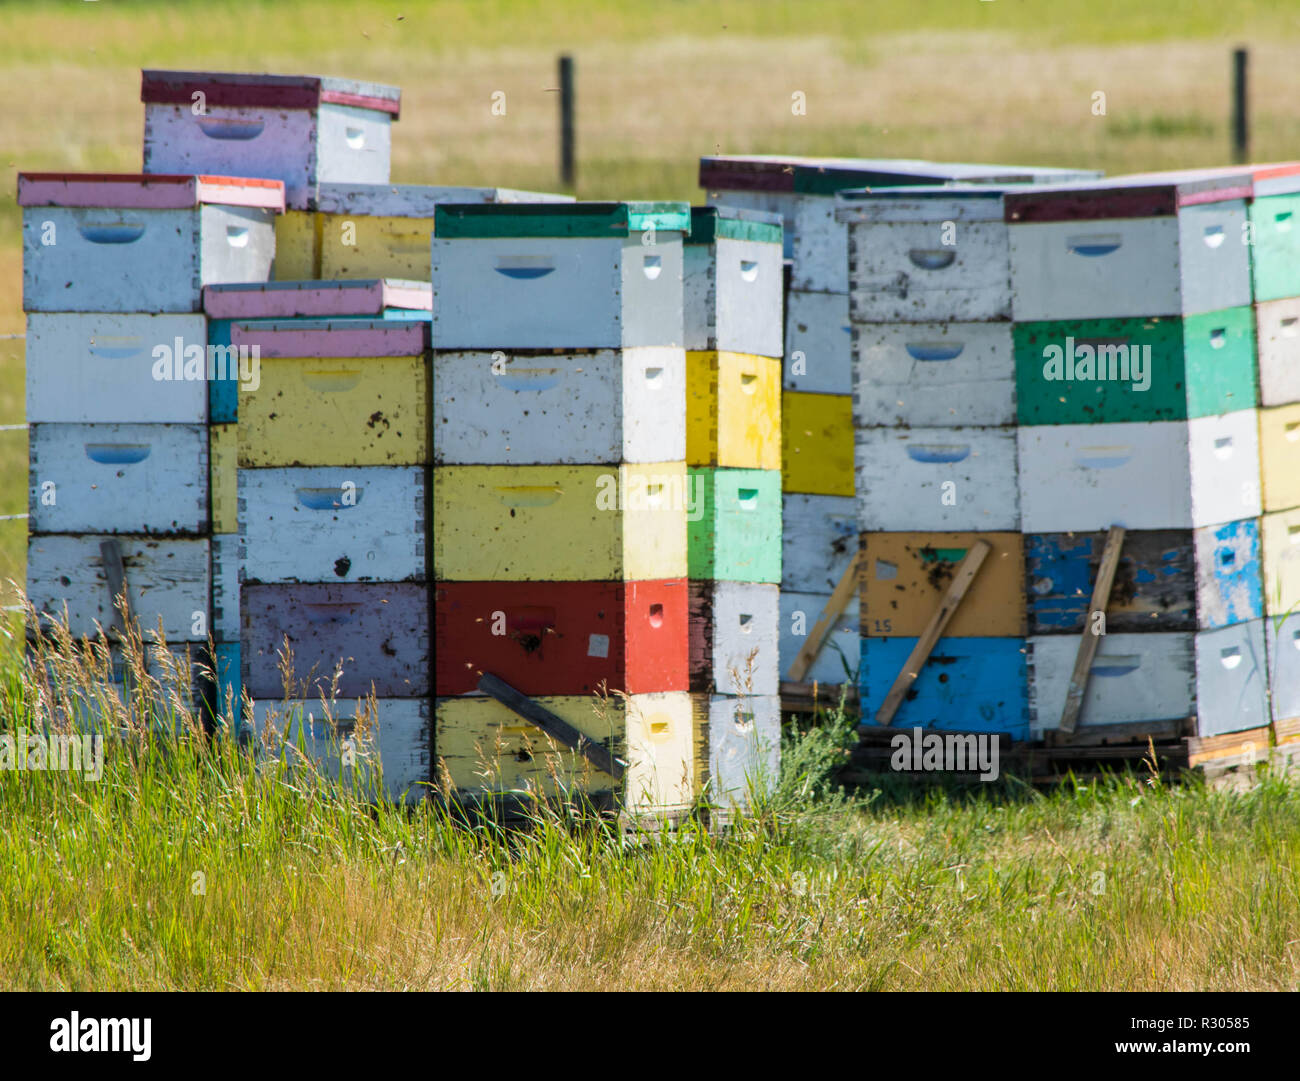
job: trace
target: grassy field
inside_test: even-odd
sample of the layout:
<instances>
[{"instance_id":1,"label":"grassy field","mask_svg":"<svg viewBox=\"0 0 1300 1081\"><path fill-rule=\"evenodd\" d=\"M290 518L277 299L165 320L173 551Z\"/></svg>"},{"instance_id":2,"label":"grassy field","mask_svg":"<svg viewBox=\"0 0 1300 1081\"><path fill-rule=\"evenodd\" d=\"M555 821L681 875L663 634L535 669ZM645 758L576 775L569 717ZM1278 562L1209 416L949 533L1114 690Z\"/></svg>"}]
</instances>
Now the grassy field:
<instances>
[{"instance_id":1,"label":"grassy field","mask_svg":"<svg viewBox=\"0 0 1300 1081\"><path fill-rule=\"evenodd\" d=\"M696 185L697 157L708 152L791 152L1042 163L1119 171L1222 163L1228 156L1229 52L1238 43L1252 48L1253 156L1261 160L1291 157L1300 145L1300 69L1294 62L1300 11L1290 0L1155 0L1141 5L1115 0L928 0L924 5L897 0L673 0L449 0L419 5L363 0L280 0L263 3L213 0L198 7L148 0L0 5L0 93L10 105L0 113L5 181L0 186L0 424L22 420L23 350L21 302L21 259L13 177L19 169L137 170L142 129L138 71L142 66L322 72L383 80L404 87L403 114L394 132L394 179L405 182L491 184L550 189L557 185L555 59L560 50L574 53L578 72L579 197L701 197ZM21 434L0 433L0 515L24 510L26 450ZM0 580L23 573L23 523L0 523ZM493 116L489 106L495 91L506 92L506 116ZM793 92L806 94L807 115L792 115ZM1093 116L1092 94L1106 93L1106 116Z\"/></svg>"},{"instance_id":2,"label":"grassy field","mask_svg":"<svg viewBox=\"0 0 1300 1081\"><path fill-rule=\"evenodd\" d=\"M224 741L205 751L198 740L151 737L142 709L118 710L112 720L127 736L109 745L102 776L0 770L0 867L0 987L56 989L698 989L1300 990L1300 790L1262 773L1234 792L1134 775L1039 794L1011 778L976 792L877 790L847 798L826 780L850 734L844 715L832 711L811 734L790 739L778 791L722 838L690 823L673 833L626 836L589 822L576 827L557 805L537 807L528 830L506 834L484 819L457 826L433 802L416 811L362 805L307 767L293 747L268 743L257 760ZM0 651L0 730L33 729L57 714L10 644ZM87 671L62 663L65 688L87 686Z\"/></svg>"}]
</instances>

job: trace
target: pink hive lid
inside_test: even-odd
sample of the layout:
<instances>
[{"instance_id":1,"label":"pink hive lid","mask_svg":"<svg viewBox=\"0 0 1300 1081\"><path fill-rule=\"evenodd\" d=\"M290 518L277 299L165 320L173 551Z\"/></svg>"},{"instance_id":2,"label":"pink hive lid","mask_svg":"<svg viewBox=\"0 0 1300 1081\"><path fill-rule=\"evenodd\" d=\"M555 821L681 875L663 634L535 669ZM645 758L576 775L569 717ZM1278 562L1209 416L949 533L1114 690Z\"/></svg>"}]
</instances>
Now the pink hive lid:
<instances>
[{"instance_id":1,"label":"pink hive lid","mask_svg":"<svg viewBox=\"0 0 1300 1081\"><path fill-rule=\"evenodd\" d=\"M206 105L224 107L259 107L285 109L315 109L321 104L336 104L387 112L396 120L400 112L400 88L355 80L326 76L156 70L146 69L142 71L141 100L147 104L193 104L195 93L202 93Z\"/></svg>"},{"instance_id":2,"label":"pink hive lid","mask_svg":"<svg viewBox=\"0 0 1300 1081\"><path fill-rule=\"evenodd\" d=\"M201 175L65 173L20 173L18 180L18 203L22 206L40 206L151 209L189 209L205 203L264 208L282 212L285 207L284 184L280 180Z\"/></svg>"}]
</instances>

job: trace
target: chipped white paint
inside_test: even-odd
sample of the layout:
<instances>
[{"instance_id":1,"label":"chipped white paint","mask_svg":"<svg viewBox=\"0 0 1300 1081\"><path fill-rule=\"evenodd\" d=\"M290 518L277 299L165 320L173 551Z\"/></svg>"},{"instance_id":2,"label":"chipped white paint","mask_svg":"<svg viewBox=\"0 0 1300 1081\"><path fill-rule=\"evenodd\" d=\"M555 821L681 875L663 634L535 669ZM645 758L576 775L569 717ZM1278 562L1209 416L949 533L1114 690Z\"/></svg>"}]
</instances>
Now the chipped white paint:
<instances>
[{"instance_id":1,"label":"chipped white paint","mask_svg":"<svg viewBox=\"0 0 1300 1081\"><path fill-rule=\"evenodd\" d=\"M853 497L812 495L788 492L783 494L782 561L782 591L829 594L839 582L858 548L858 527L856 503Z\"/></svg>"},{"instance_id":2,"label":"chipped white paint","mask_svg":"<svg viewBox=\"0 0 1300 1081\"><path fill-rule=\"evenodd\" d=\"M1269 724L1268 692L1266 682L1267 668L1264 621L1259 619L1212 630L1197 632L1195 636L1197 736L1205 737L1257 728Z\"/></svg>"},{"instance_id":3,"label":"chipped white paint","mask_svg":"<svg viewBox=\"0 0 1300 1081\"><path fill-rule=\"evenodd\" d=\"M834 623L816 658L804 677L804 682L838 686L846 682L856 685L860 659L859 601L855 595ZM780 671L782 680L788 680L790 668L831 598L831 593L795 592L782 590L780 601Z\"/></svg>"},{"instance_id":4,"label":"chipped white paint","mask_svg":"<svg viewBox=\"0 0 1300 1081\"><path fill-rule=\"evenodd\" d=\"M852 328L849 318L849 297L845 294L799 292L792 289L787 296L785 361L782 386L787 390L816 393L849 395L852 391Z\"/></svg>"},{"instance_id":5,"label":"chipped white paint","mask_svg":"<svg viewBox=\"0 0 1300 1081\"><path fill-rule=\"evenodd\" d=\"M781 722L779 697L775 695L734 697L723 695L701 696L700 705L708 704L701 722L707 725L708 759L707 798L712 806L748 808L753 793L766 793L773 789L779 775Z\"/></svg>"},{"instance_id":6,"label":"chipped white paint","mask_svg":"<svg viewBox=\"0 0 1300 1081\"><path fill-rule=\"evenodd\" d=\"M720 350L775 357L781 356L783 275L781 251L777 244L718 237L713 244L689 244L684 246L684 320L686 348L693 350Z\"/></svg>"}]
</instances>

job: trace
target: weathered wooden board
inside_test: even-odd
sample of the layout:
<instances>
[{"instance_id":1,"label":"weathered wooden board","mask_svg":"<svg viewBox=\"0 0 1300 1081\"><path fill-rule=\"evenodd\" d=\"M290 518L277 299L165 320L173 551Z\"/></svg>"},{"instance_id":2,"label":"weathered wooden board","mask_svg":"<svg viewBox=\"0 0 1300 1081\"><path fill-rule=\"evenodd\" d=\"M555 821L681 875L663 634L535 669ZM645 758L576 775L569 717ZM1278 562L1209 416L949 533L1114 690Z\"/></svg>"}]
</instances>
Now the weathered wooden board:
<instances>
[{"instance_id":1,"label":"weathered wooden board","mask_svg":"<svg viewBox=\"0 0 1300 1081\"><path fill-rule=\"evenodd\" d=\"M683 349L672 347L639 347L575 352L524 352L480 351L436 353L433 363L434 406L433 415L434 463L441 465L476 464L609 464L680 460L687 456L686 409L687 358Z\"/></svg>"},{"instance_id":2,"label":"weathered wooden board","mask_svg":"<svg viewBox=\"0 0 1300 1081\"><path fill-rule=\"evenodd\" d=\"M781 466L781 363L778 358L728 352L696 351L686 353L687 388L686 407L686 459L688 466L715 466L745 469L779 470Z\"/></svg>"},{"instance_id":3,"label":"weathered wooden board","mask_svg":"<svg viewBox=\"0 0 1300 1081\"><path fill-rule=\"evenodd\" d=\"M212 602L210 630L215 643L238 643L240 639L240 540L237 534L215 534L210 538L212 574Z\"/></svg>"},{"instance_id":4,"label":"weathered wooden board","mask_svg":"<svg viewBox=\"0 0 1300 1081\"><path fill-rule=\"evenodd\" d=\"M1253 312L1248 306L1184 317L1065 320L1015 324L1014 332L1017 413L1020 424L1075 424L1181 420L1255 408L1257 395Z\"/></svg>"},{"instance_id":5,"label":"weathered wooden board","mask_svg":"<svg viewBox=\"0 0 1300 1081\"><path fill-rule=\"evenodd\" d=\"M1251 250L1254 296L1257 301L1265 302L1300 296L1300 194L1280 194L1253 198L1248 212L1253 234Z\"/></svg>"},{"instance_id":6,"label":"weathered wooden board","mask_svg":"<svg viewBox=\"0 0 1300 1081\"><path fill-rule=\"evenodd\" d=\"M1252 729L1215 736L1187 738L1189 768L1217 769L1218 770L1240 766L1251 766L1266 761L1269 754L1270 731L1267 727Z\"/></svg>"},{"instance_id":7,"label":"weathered wooden board","mask_svg":"<svg viewBox=\"0 0 1300 1081\"><path fill-rule=\"evenodd\" d=\"M643 813L685 809L692 801L694 793L694 719L690 695L683 691L601 700L585 696L541 696L535 701L628 763L621 795L628 809ZM535 727L492 698L473 696L436 699L435 745L438 758L458 790L505 792L533 791L554 793L557 776L567 789L593 793L615 789L614 779L596 772L577 754L552 743Z\"/></svg>"},{"instance_id":8,"label":"weathered wooden board","mask_svg":"<svg viewBox=\"0 0 1300 1081\"><path fill-rule=\"evenodd\" d=\"M1187 315L1246 305L1251 302L1250 248L1241 242L1247 217L1244 200L1234 199L1181 207L1176 215L1012 224L1009 229L1014 316L1017 321Z\"/></svg>"},{"instance_id":9,"label":"weathered wooden board","mask_svg":"<svg viewBox=\"0 0 1300 1081\"><path fill-rule=\"evenodd\" d=\"M858 429L855 433L857 468L857 503L861 531L1003 531L1020 529L1020 496L1017 490L1017 449L1015 428L954 427L897 429L888 428Z\"/></svg>"},{"instance_id":10,"label":"weathered wooden board","mask_svg":"<svg viewBox=\"0 0 1300 1081\"><path fill-rule=\"evenodd\" d=\"M242 682L253 698L310 698L329 693L336 668L342 667L336 693L349 698L364 696L372 691L382 698L420 697L429 694L431 666L428 593L424 583L348 583L318 584L248 584L242 590L240 600ZM280 665L286 638L292 654L294 683L286 691Z\"/></svg>"},{"instance_id":11,"label":"weathered wooden board","mask_svg":"<svg viewBox=\"0 0 1300 1081\"><path fill-rule=\"evenodd\" d=\"M432 729L429 698L379 698L372 712L364 703L341 701L334 704L332 718L327 716L319 699L285 701L278 699L254 701L255 734L262 740L269 724L295 749L283 748L289 762L295 763L299 742L321 776L377 797L380 791L379 777L382 770L382 792L393 802L418 803L430 794Z\"/></svg>"},{"instance_id":12,"label":"weathered wooden board","mask_svg":"<svg viewBox=\"0 0 1300 1081\"><path fill-rule=\"evenodd\" d=\"M1268 725L1270 718L1268 698L1267 667L1264 620L1257 619L1195 634L1197 735L1201 737L1220 735Z\"/></svg>"},{"instance_id":13,"label":"weathered wooden board","mask_svg":"<svg viewBox=\"0 0 1300 1081\"><path fill-rule=\"evenodd\" d=\"M815 682L830 687L857 682L859 663L859 602L855 597L834 623L817 657L802 679L809 684ZM787 679L789 670L831 599L831 589L824 592L796 592L783 589L780 598L780 672L782 679Z\"/></svg>"},{"instance_id":14,"label":"weathered wooden board","mask_svg":"<svg viewBox=\"0 0 1300 1081\"><path fill-rule=\"evenodd\" d=\"M422 581L427 575L427 470L423 468L331 467L239 470L239 516L242 580L263 582Z\"/></svg>"},{"instance_id":15,"label":"weathered wooden board","mask_svg":"<svg viewBox=\"0 0 1300 1081\"><path fill-rule=\"evenodd\" d=\"M853 498L784 493L783 500L782 543L782 591L814 593L830 593L841 579L858 547L857 511Z\"/></svg>"},{"instance_id":16,"label":"weathered wooden board","mask_svg":"<svg viewBox=\"0 0 1300 1081\"><path fill-rule=\"evenodd\" d=\"M1191 528L1253 517L1260 513L1259 449L1255 410L1242 410L1224 415L1169 422L1096 425L1049 425L1018 429L1021 507L1025 532L1090 531L1119 524L1131 529Z\"/></svg>"},{"instance_id":17,"label":"weathered wooden board","mask_svg":"<svg viewBox=\"0 0 1300 1081\"><path fill-rule=\"evenodd\" d=\"M774 470L692 468L687 469L688 482L698 501L697 512L688 519L688 574L693 579L714 579L739 582L779 583L781 579L781 517L782 513L781 474Z\"/></svg>"},{"instance_id":18,"label":"weathered wooden board","mask_svg":"<svg viewBox=\"0 0 1300 1081\"><path fill-rule=\"evenodd\" d=\"M951 731L1004 733L1016 739L1026 738L1029 728L1025 653L1027 640L1017 637L943 638L932 652L893 719L892 726L902 731L916 727ZM917 642L916 638L862 638L861 647L860 699L864 723L868 724L885 699Z\"/></svg>"},{"instance_id":19,"label":"weathered wooden board","mask_svg":"<svg viewBox=\"0 0 1300 1081\"><path fill-rule=\"evenodd\" d=\"M946 637L1019 637L1025 634L1024 539L1021 533L902 533L866 532L860 538L865 560L862 592L861 627L864 637L919 637L946 592L957 569L976 539L988 542L992 549L945 631Z\"/></svg>"},{"instance_id":20,"label":"weathered wooden board","mask_svg":"<svg viewBox=\"0 0 1300 1081\"><path fill-rule=\"evenodd\" d=\"M1092 726L1183 719L1193 713L1195 697L1195 658L1192 632L1134 634L1118 633L1101 635L1097 654L1093 659L1077 730L1084 731ZM1078 637L1073 635L1030 636L1029 641L1030 710L1035 737L1058 728L1078 650Z\"/></svg>"},{"instance_id":21,"label":"weathered wooden board","mask_svg":"<svg viewBox=\"0 0 1300 1081\"><path fill-rule=\"evenodd\" d=\"M209 425L210 493L212 530L214 534L232 534L238 532L237 495L238 460L238 438L237 425L232 423Z\"/></svg>"},{"instance_id":22,"label":"weathered wooden board","mask_svg":"<svg viewBox=\"0 0 1300 1081\"><path fill-rule=\"evenodd\" d=\"M258 207L206 205L189 209L29 206L24 209L24 307L27 311L173 313L201 311L201 287L208 282L265 280L269 276L274 250L273 211Z\"/></svg>"},{"instance_id":23,"label":"weathered wooden board","mask_svg":"<svg viewBox=\"0 0 1300 1081\"><path fill-rule=\"evenodd\" d=\"M30 457L29 526L34 533L91 533L201 534L209 531L209 489L208 428L201 424L99 424L32 424L29 434Z\"/></svg>"},{"instance_id":24,"label":"weathered wooden board","mask_svg":"<svg viewBox=\"0 0 1300 1081\"><path fill-rule=\"evenodd\" d=\"M683 251L685 347L692 350L722 350L769 357L782 355L782 307L783 275L780 219L775 215L698 206L692 210L692 234Z\"/></svg>"},{"instance_id":25,"label":"weathered wooden board","mask_svg":"<svg viewBox=\"0 0 1300 1081\"><path fill-rule=\"evenodd\" d=\"M203 293L205 311L210 319L249 320L326 319L363 315L378 320L390 309L406 309L413 313L432 311L432 287L428 281L380 277L371 279L318 281L308 275L304 278L266 282L205 285ZM296 218L298 214L286 214L285 218Z\"/></svg>"},{"instance_id":26,"label":"weathered wooden board","mask_svg":"<svg viewBox=\"0 0 1300 1081\"><path fill-rule=\"evenodd\" d=\"M690 690L697 692L728 695L777 695L779 691L779 587L774 584L743 583L720 581L691 581L690 586Z\"/></svg>"},{"instance_id":27,"label":"weathered wooden board","mask_svg":"<svg viewBox=\"0 0 1300 1081\"><path fill-rule=\"evenodd\" d=\"M475 694L480 675L488 671L528 696L595 694L604 682L608 690L633 694L688 689L688 596L686 579L645 581L528 581L438 582L434 591L436 651L435 692L439 695Z\"/></svg>"},{"instance_id":28,"label":"weathered wooden board","mask_svg":"<svg viewBox=\"0 0 1300 1081\"><path fill-rule=\"evenodd\" d=\"M786 390L812 394L849 395L853 392L853 374L852 325L850 321L848 296L843 293L814 293L792 290L787 295L785 353L783 385Z\"/></svg>"},{"instance_id":29,"label":"weathered wooden board","mask_svg":"<svg viewBox=\"0 0 1300 1081\"><path fill-rule=\"evenodd\" d=\"M753 794L771 792L779 776L781 724L780 700L778 696L700 694L692 696L700 751L695 766L703 797L713 806L723 808L745 808L750 806Z\"/></svg>"},{"instance_id":30,"label":"weathered wooden board","mask_svg":"<svg viewBox=\"0 0 1300 1081\"><path fill-rule=\"evenodd\" d=\"M56 698L49 705L57 725L67 724L80 733L108 732L108 726L115 727L128 722L137 727L147 719L160 728L179 730L186 724L185 711L193 718L199 702L198 690L205 647L201 642L171 643L165 652L156 644L146 643L144 647L145 681L140 681L128 665L123 650L116 643L110 646L107 670L103 669L98 658L83 655L86 671L105 676L70 686L60 681L59 673L51 666L46 669ZM93 757L87 761L82 743L82 770L93 769Z\"/></svg>"},{"instance_id":31,"label":"weathered wooden board","mask_svg":"<svg viewBox=\"0 0 1300 1081\"><path fill-rule=\"evenodd\" d=\"M1255 305L1260 402L1263 407L1278 406L1300 401L1300 295Z\"/></svg>"},{"instance_id":32,"label":"weathered wooden board","mask_svg":"<svg viewBox=\"0 0 1300 1081\"><path fill-rule=\"evenodd\" d=\"M853 329L854 375L854 424L859 427L882 426L954 427L959 426L1002 426L1016 423L1016 377L1011 325L1006 323L931 322L911 324L856 324Z\"/></svg>"},{"instance_id":33,"label":"weathered wooden board","mask_svg":"<svg viewBox=\"0 0 1300 1081\"><path fill-rule=\"evenodd\" d=\"M155 630L161 616L164 634L171 643L197 639L196 620L207 625L211 591L209 541L205 538L162 538L116 535L122 553L130 608L145 635ZM104 535L32 535L28 541L27 568L27 594L37 610L61 618L66 603L70 631L75 636L94 636L97 622L106 632L119 624L99 548Z\"/></svg>"},{"instance_id":34,"label":"weathered wooden board","mask_svg":"<svg viewBox=\"0 0 1300 1081\"><path fill-rule=\"evenodd\" d=\"M852 398L847 395L837 395L787 392L782 399L782 433L783 487L785 491L827 496L850 496L854 494L854 472Z\"/></svg>"},{"instance_id":35,"label":"weathered wooden board","mask_svg":"<svg viewBox=\"0 0 1300 1081\"><path fill-rule=\"evenodd\" d=\"M698 485L690 486L683 461L614 466L446 466L433 468L434 563L439 581L547 581L672 579L687 577L687 526L690 515L699 520L704 511Z\"/></svg>"},{"instance_id":36,"label":"weathered wooden board","mask_svg":"<svg viewBox=\"0 0 1300 1081\"><path fill-rule=\"evenodd\" d=\"M27 423L206 423L208 418L206 368L199 368L195 378L178 379L173 359L178 346L183 357L186 345L205 347L206 331L203 315L164 315L97 313L31 313L27 319L26 361Z\"/></svg>"}]
</instances>

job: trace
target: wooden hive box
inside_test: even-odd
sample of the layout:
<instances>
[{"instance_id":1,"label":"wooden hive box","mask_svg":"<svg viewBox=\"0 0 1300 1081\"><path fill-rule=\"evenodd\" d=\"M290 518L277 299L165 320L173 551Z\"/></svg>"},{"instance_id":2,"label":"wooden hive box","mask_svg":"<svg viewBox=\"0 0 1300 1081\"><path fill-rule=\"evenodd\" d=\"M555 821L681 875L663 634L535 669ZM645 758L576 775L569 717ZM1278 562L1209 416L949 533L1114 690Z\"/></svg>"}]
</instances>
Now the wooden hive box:
<instances>
[{"instance_id":1,"label":"wooden hive box","mask_svg":"<svg viewBox=\"0 0 1300 1081\"><path fill-rule=\"evenodd\" d=\"M774 584L721 581L691 581L690 586L690 690L710 694L770 696L779 693L779 587Z\"/></svg>"},{"instance_id":2,"label":"wooden hive box","mask_svg":"<svg viewBox=\"0 0 1300 1081\"><path fill-rule=\"evenodd\" d=\"M782 224L778 215L720 207L692 207L691 229L684 246L684 312L686 348L696 351L719 351L778 358L782 355Z\"/></svg>"}]
</instances>

